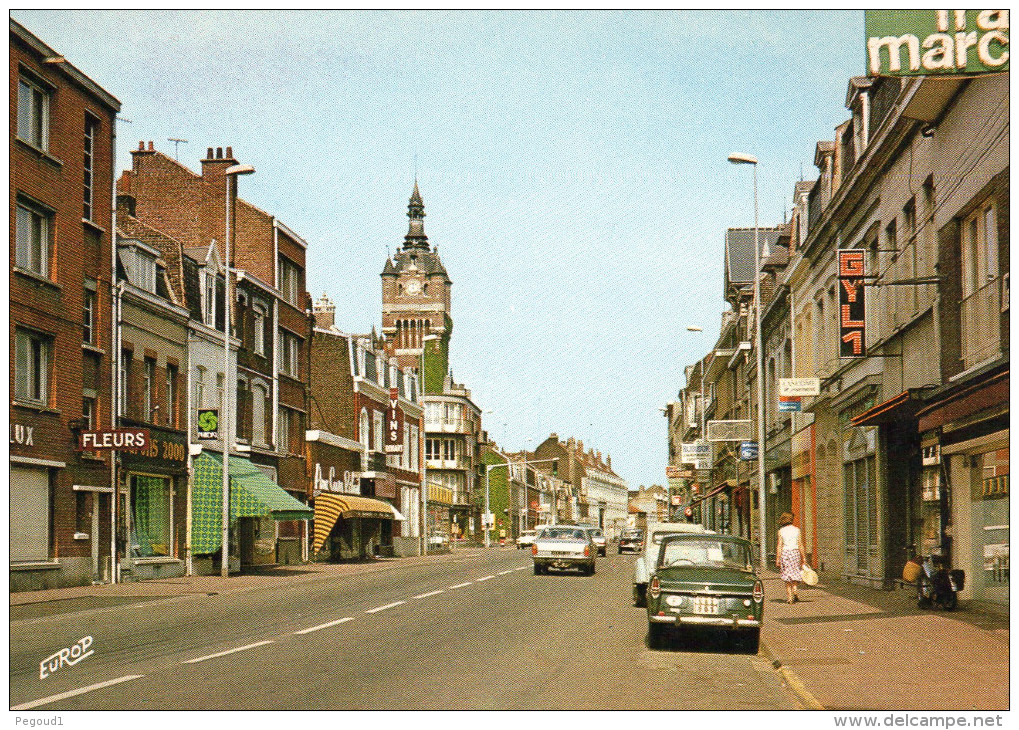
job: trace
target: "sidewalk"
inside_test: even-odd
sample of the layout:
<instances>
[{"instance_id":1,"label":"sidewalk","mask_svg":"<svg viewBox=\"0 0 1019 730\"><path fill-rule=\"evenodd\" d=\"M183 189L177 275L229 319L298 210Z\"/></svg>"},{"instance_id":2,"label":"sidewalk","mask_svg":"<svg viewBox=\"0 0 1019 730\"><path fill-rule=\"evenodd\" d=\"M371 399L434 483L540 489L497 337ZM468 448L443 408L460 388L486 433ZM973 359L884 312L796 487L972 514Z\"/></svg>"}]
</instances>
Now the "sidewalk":
<instances>
[{"instance_id":1,"label":"sidewalk","mask_svg":"<svg viewBox=\"0 0 1019 730\"><path fill-rule=\"evenodd\" d=\"M198 594L223 594L277 587L332 578L341 576L381 571L428 562L449 562L477 557L484 548L469 546L459 546L450 552L398 558L378 558L370 560L340 563L317 563L261 568L224 578L219 575L192 576L110 584L102 584L10 593L10 607L53 602L65 602L76 609L107 605L131 598L152 599Z\"/></svg>"},{"instance_id":2,"label":"sidewalk","mask_svg":"<svg viewBox=\"0 0 1019 730\"><path fill-rule=\"evenodd\" d=\"M773 571L765 575L765 607L762 645L764 653L777 662L790 684L814 709L929 711L966 710L1000 711L1009 709L1009 618L969 610L963 601L955 612L919 610L911 590L880 591L823 577L817 587L799 586L800 603L787 604L784 585Z\"/></svg>"}]
</instances>

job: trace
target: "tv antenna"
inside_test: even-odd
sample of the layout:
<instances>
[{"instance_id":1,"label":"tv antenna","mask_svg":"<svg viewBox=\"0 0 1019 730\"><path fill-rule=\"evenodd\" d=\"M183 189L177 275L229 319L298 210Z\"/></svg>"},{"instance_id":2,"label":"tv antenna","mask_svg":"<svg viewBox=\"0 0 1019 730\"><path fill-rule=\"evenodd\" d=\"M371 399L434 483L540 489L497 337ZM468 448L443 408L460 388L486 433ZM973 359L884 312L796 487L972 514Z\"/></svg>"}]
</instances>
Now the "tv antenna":
<instances>
[{"instance_id":1,"label":"tv antenna","mask_svg":"<svg viewBox=\"0 0 1019 730\"><path fill-rule=\"evenodd\" d=\"M175 143L175 160L179 161L178 154L179 144L184 143L188 143L188 140L184 139L174 138L168 138L168 141Z\"/></svg>"}]
</instances>

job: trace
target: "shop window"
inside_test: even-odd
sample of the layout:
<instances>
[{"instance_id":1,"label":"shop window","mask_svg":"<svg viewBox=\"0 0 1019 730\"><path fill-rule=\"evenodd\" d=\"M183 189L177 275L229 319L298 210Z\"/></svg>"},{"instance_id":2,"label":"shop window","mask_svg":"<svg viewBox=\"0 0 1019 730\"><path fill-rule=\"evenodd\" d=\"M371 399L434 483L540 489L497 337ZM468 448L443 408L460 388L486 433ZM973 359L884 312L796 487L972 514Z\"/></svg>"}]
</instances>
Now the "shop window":
<instances>
[{"instance_id":1,"label":"shop window","mask_svg":"<svg viewBox=\"0 0 1019 730\"><path fill-rule=\"evenodd\" d=\"M136 557L170 556L170 513L169 484L167 479L159 477L140 475L130 475L131 519L131 556Z\"/></svg>"},{"instance_id":2,"label":"shop window","mask_svg":"<svg viewBox=\"0 0 1019 730\"><path fill-rule=\"evenodd\" d=\"M27 467L12 464L10 468L10 483L18 488L10 490L10 513L19 517L10 521L9 529L10 562L43 561L49 560L50 526L50 494L49 471L43 468Z\"/></svg>"}]
</instances>

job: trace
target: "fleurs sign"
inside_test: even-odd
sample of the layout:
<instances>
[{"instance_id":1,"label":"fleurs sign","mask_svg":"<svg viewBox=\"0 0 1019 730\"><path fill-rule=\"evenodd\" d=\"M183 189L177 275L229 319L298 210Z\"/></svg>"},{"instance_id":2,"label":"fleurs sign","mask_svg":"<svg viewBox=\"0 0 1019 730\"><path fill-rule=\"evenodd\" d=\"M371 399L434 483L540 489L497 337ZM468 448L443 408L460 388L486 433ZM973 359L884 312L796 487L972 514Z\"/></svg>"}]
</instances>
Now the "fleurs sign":
<instances>
[{"instance_id":1,"label":"fleurs sign","mask_svg":"<svg viewBox=\"0 0 1019 730\"><path fill-rule=\"evenodd\" d=\"M1009 10L904 10L865 10L865 23L867 42L867 73L873 76L945 75L980 74L1009 71Z\"/></svg>"},{"instance_id":2,"label":"fleurs sign","mask_svg":"<svg viewBox=\"0 0 1019 730\"><path fill-rule=\"evenodd\" d=\"M145 451L149 448L150 434L149 430L144 428L134 428L130 429L80 431L78 449L84 451L112 450L123 451Z\"/></svg>"},{"instance_id":3,"label":"fleurs sign","mask_svg":"<svg viewBox=\"0 0 1019 730\"><path fill-rule=\"evenodd\" d=\"M386 412L385 445L385 449L386 453L401 453L403 450L402 428L398 403L399 393L398 388L390 388L390 400Z\"/></svg>"},{"instance_id":4,"label":"fleurs sign","mask_svg":"<svg viewBox=\"0 0 1019 730\"><path fill-rule=\"evenodd\" d=\"M865 336L864 261L864 251L860 249L839 249L838 255L839 297L839 357L844 358L856 358L865 357Z\"/></svg>"}]
</instances>

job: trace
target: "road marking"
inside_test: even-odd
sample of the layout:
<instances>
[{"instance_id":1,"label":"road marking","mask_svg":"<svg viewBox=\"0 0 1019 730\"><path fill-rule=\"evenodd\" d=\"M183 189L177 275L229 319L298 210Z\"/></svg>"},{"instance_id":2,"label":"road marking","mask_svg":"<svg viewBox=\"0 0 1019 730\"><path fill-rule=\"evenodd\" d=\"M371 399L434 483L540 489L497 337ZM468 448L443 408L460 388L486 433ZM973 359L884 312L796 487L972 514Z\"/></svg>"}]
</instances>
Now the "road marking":
<instances>
[{"instance_id":1,"label":"road marking","mask_svg":"<svg viewBox=\"0 0 1019 730\"><path fill-rule=\"evenodd\" d=\"M347 622L352 621L353 617L346 617L305 629L294 632L297 635L301 635L306 634L340 624Z\"/></svg>"},{"instance_id":2,"label":"road marking","mask_svg":"<svg viewBox=\"0 0 1019 730\"><path fill-rule=\"evenodd\" d=\"M524 565L526 566L521 566L512 570L515 570L513 571L524 570L532 566L528 566Z\"/></svg>"},{"instance_id":3,"label":"road marking","mask_svg":"<svg viewBox=\"0 0 1019 730\"><path fill-rule=\"evenodd\" d=\"M506 575L512 572L516 569L509 569L511 570L502 571L497 574L501 576Z\"/></svg>"},{"instance_id":4,"label":"road marking","mask_svg":"<svg viewBox=\"0 0 1019 730\"><path fill-rule=\"evenodd\" d=\"M415 599L421 599L440 594L444 592L443 590L437 590L419 595L412 597Z\"/></svg>"},{"instance_id":5,"label":"road marking","mask_svg":"<svg viewBox=\"0 0 1019 730\"><path fill-rule=\"evenodd\" d=\"M479 582L478 583L492 579L496 576L492 575L489 575L478 579L477 578L475 582Z\"/></svg>"},{"instance_id":6,"label":"road marking","mask_svg":"<svg viewBox=\"0 0 1019 730\"><path fill-rule=\"evenodd\" d=\"M263 641L224 651L189 660L182 662L185 664L195 664L206 660L223 656L254 648L269 644L274 642L274 640L267 640Z\"/></svg>"},{"instance_id":7,"label":"road marking","mask_svg":"<svg viewBox=\"0 0 1019 730\"><path fill-rule=\"evenodd\" d=\"M365 611L365 613L373 613L385 610L405 603L405 601L396 601L396 602L381 606Z\"/></svg>"},{"instance_id":8,"label":"road marking","mask_svg":"<svg viewBox=\"0 0 1019 730\"><path fill-rule=\"evenodd\" d=\"M146 675L127 675L115 679L109 680L81 688L54 695L18 705L10 708L13 711L27 710L35 707L93 691L109 686L143 677Z\"/></svg>"},{"instance_id":9,"label":"road marking","mask_svg":"<svg viewBox=\"0 0 1019 730\"><path fill-rule=\"evenodd\" d=\"M471 582L464 582L466 583L462 583L455 585L449 587L448 590L451 590L459 588L466 587L471 585Z\"/></svg>"}]
</instances>

